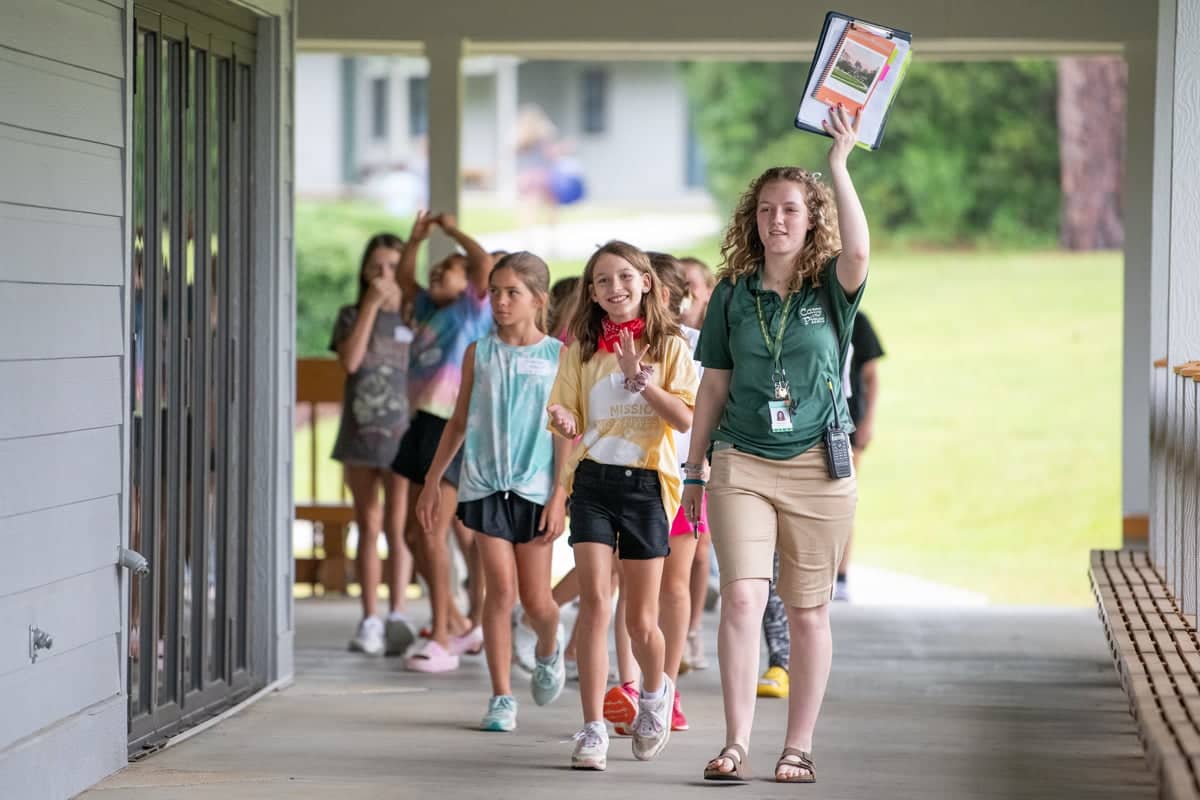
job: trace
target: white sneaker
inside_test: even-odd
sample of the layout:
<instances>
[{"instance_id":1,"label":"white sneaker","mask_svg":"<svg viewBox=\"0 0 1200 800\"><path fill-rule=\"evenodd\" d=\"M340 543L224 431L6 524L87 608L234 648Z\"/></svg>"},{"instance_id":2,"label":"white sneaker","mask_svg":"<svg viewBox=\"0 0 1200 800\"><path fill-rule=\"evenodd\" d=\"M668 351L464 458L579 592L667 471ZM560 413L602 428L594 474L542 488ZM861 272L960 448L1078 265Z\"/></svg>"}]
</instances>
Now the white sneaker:
<instances>
[{"instance_id":1,"label":"white sneaker","mask_svg":"<svg viewBox=\"0 0 1200 800\"><path fill-rule=\"evenodd\" d=\"M531 676L531 693L538 706L545 706L557 699L561 694L564 687L566 677L563 650L563 633L560 625L556 643L556 650L552 661L548 664L537 662Z\"/></svg>"},{"instance_id":2,"label":"white sneaker","mask_svg":"<svg viewBox=\"0 0 1200 800\"><path fill-rule=\"evenodd\" d=\"M607 727L603 721L587 723L574 737L575 746L572 756L571 769L588 770L605 770L606 766L609 741Z\"/></svg>"},{"instance_id":3,"label":"white sneaker","mask_svg":"<svg viewBox=\"0 0 1200 800\"><path fill-rule=\"evenodd\" d=\"M564 658L565 676L567 681L575 682L579 682L579 672L577 660L572 659L568 660Z\"/></svg>"},{"instance_id":4,"label":"white sneaker","mask_svg":"<svg viewBox=\"0 0 1200 800\"><path fill-rule=\"evenodd\" d=\"M384 623L377 617L371 616L362 620L355 635L349 642L349 650L353 652L360 652L374 656L382 655L385 651Z\"/></svg>"},{"instance_id":5,"label":"white sneaker","mask_svg":"<svg viewBox=\"0 0 1200 800\"><path fill-rule=\"evenodd\" d=\"M664 685L661 697L654 701L646 700L644 696L639 698L639 708L637 716L632 724L633 738L633 755L639 760L648 761L658 756L667 744L671 730L671 715L674 703L675 689L674 683L664 675Z\"/></svg>"},{"instance_id":6,"label":"white sneaker","mask_svg":"<svg viewBox=\"0 0 1200 800\"><path fill-rule=\"evenodd\" d=\"M534 672L536 665L535 653L537 642L537 633L522 620L523 614L518 607L517 611L514 615L512 642L513 663L528 673Z\"/></svg>"}]
</instances>

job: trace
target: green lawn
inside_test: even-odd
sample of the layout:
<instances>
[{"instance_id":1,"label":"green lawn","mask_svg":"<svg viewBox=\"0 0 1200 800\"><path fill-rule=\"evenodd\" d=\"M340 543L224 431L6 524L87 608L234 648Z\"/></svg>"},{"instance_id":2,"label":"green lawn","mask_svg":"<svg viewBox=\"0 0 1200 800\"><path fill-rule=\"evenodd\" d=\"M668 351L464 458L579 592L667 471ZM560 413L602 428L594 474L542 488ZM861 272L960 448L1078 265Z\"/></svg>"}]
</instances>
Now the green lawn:
<instances>
[{"instance_id":1,"label":"green lawn","mask_svg":"<svg viewBox=\"0 0 1200 800\"><path fill-rule=\"evenodd\" d=\"M853 75L838 67L835 67L832 72L833 77L853 88L865 93L869 87L868 85Z\"/></svg>"},{"instance_id":2,"label":"green lawn","mask_svg":"<svg viewBox=\"0 0 1200 800\"><path fill-rule=\"evenodd\" d=\"M1086 575L1088 550L1120 545L1121 257L1117 253L1078 254L1048 253L897 253L876 255L864 304L888 352L881 366L881 397L876 437L862 467L855 558L861 562L984 593L996 603L1085 606L1090 602ZM321 424L319 453L331 448L337 420ZM298 437L295 462L302 475L307 468L306 437ZM556 277L579 271L580 263L554 263ZM338 468L327 461L325 486L337 487ZM692 252L716 263L714 242Z\"/></svg>"}]
</instances>

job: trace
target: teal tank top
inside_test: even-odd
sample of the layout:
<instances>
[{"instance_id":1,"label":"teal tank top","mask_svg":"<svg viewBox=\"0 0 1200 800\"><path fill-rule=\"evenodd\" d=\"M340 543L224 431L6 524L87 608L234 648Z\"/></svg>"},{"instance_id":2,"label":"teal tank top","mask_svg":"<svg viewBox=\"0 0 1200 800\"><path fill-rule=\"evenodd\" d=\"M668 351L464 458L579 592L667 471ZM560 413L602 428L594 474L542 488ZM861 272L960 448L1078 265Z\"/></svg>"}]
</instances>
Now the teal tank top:
<instances>
[{"instance_id":1,"label":"teal tank top","mask_svg":"<svg viewBox=\"0 0 1200 800\"><path fill-rule=\"evenodd\" d=\"M459 502L477 500L499 492L514 492L533 503L545 506L552 491L554 466L553 435L547 428L546 408L557 371L562 344L552 336L545 336L540 343L521 347L504 344L494 332L477 341L475 346L473 388L470 401L458 495Z\"/></svg>"}]
</instances>

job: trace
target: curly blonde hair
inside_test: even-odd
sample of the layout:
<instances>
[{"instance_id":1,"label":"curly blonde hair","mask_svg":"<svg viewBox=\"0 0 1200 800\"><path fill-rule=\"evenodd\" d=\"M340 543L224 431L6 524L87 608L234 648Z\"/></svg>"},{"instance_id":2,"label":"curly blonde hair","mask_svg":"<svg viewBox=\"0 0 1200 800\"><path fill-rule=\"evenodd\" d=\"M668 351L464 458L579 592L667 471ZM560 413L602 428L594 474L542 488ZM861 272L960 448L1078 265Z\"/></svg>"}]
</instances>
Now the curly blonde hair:
<instances>
[{"instance_id":1,"label":"curly blonde hair","mask_svg":"<svg viewBox=\"0 0 1200 800\"><path fill-rule=\"evenodd\" d=\"M796 270L789 285L789 291L799 291L806 282L819 287L822 271L829 260L842 252L835 201L831 189L819 180L819 173L812 173L797 167L785 166L769 168L752 182L738 202L720 248L722 260L718 277L736 283L739 278L753 274L764 261L764 247L757 228L757 206L761 189L771 182L784 181L795 183L803 187L811 227L803 248L796 258Z\"/></svg>"}]
</instances>

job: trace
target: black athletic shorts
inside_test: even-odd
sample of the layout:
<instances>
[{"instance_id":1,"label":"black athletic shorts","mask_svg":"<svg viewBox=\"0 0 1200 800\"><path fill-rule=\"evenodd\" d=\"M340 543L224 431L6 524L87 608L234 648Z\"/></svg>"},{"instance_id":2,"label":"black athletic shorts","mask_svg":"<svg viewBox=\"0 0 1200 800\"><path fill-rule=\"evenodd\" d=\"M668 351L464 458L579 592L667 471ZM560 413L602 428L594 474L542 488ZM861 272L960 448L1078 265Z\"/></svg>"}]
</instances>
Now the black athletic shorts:
<instances>
[{"instance_id":1,"label":"black athletic shorts","mask_svg":"<svg viewBox=\"0 0 1200 800\"><path fill-rule=\"evenodd\" d=\"M483 498L458 503L457 516L468 528L491 537L503 539L514 544L527 544L542 535L538 528L544 506L535 503L513 492L498 492Z\"/></svg>"},{"instance_id":2,"label":"black athletic shorts","mask_svg":"<svg viewBox=\"0 0 1200 800\"><path fill-rule=\"evenodd\" d=\"M586 459L581 461L576 471L570 503L570 544L587 543L603 543L615 549L621 559L642 560L665 557L669 552L670 523L663 505L659 475L657 471L602 464Z\"/></svg>"},{"instance_id":3,"label":"black athletic shorts","mask_svg":"<svg viewBox=\"0 0 1200 800\"><path fill-rule=\"evenodd\" d=\"M392 463L392 470L415 484L423 485L431 465L447 420L420 410L412 419L409 427L401 440L397 454ZM444 473L443 480L457 488L460 474L462 450L460 449Z\"/></svg>"}]
</instances>

